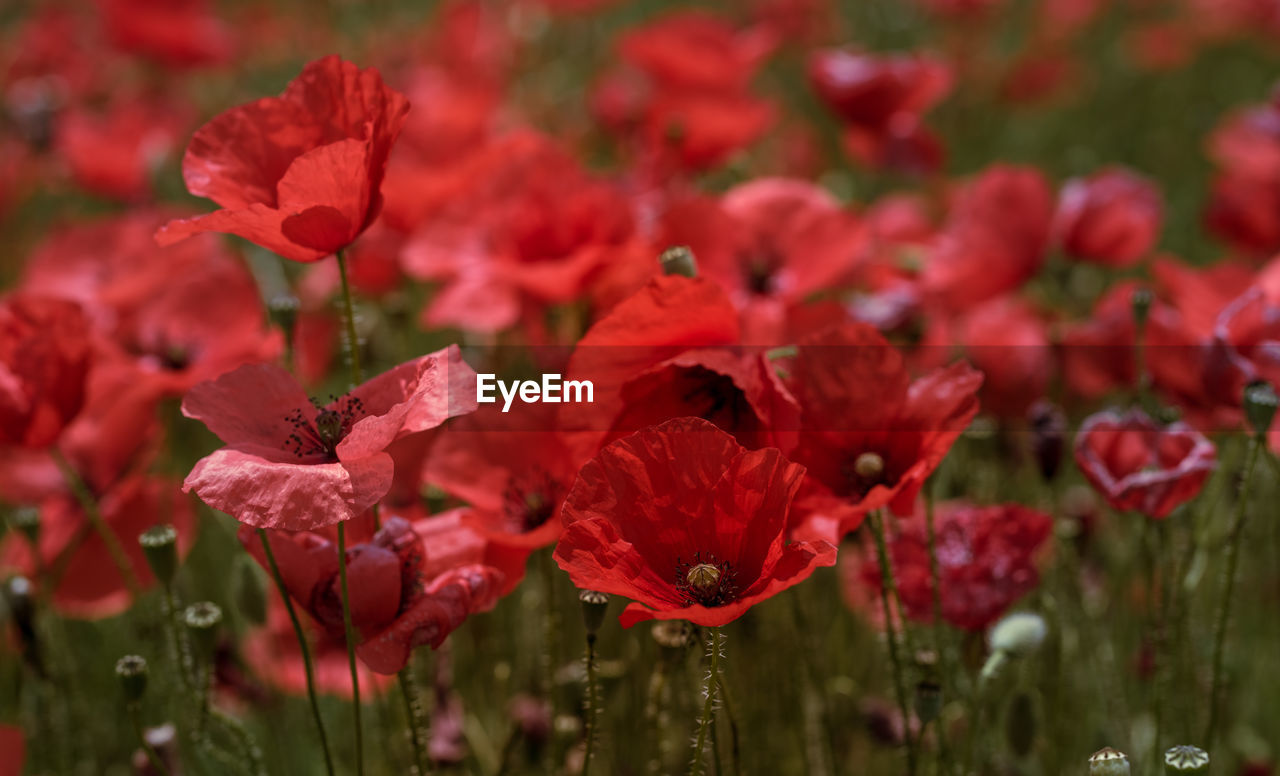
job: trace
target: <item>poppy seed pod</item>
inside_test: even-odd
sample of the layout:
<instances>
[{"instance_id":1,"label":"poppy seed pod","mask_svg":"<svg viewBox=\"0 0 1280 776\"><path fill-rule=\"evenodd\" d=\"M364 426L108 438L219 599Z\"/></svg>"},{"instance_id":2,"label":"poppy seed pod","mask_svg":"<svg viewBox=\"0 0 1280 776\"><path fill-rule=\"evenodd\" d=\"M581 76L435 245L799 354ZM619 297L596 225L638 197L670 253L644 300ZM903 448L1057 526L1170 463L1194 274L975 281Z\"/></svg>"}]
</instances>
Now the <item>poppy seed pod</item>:
<instances>
[{"instance_id":1,"label":"poppy seed pod","mask_svg":"<svg viewBox=\"0 0 1280 776\"><path fill-rule=\"evenodd\" d=\"M1028 412L1032 435L1031 440L1032 453L1042 477L1047 481L1052 480L1059 470L1064 451L1066 428L1066 418L1060 407L1046 400L1039 400L1032 405Z\"/></svg>"},{"instance_id":2,"label":"poppy seed pod","mask_svg":"<svg viewBox=\"0 0 1280 776\"><path fill-rule=\"evenodd\" d=\"M696 258L691 249L687 246L680 245L667 248L660 254L659 261L664 275L679 275L690 278L698 277L698 270Z\"/></svg>"},{"instance_id":3,"label":"poppy seed pod","mask_svg":"<svg viewBox=\"0 0 1280 776\"><path fill-rule=\"evenodd\" d=\"M1047 636L1047 627L1044 620L1040 615L1028 612L1020 612L1010 614L997 623L990 633L989 642L992 650L1005 652L1015 657L1023 657L1037 650Z\"/></svg>"},{"instance_id":4,"label":"poppy seed pod","mask_svg":"<svg viewBox=\"0 0 1280 776\"><path fill-rule=\"evenodd\" d=\"M1183 776L1189 774L1208 774L1210 761L1209 755L1205 750L1189 745L1179 745L1171 748L1164 753L1164 773L1173 776Z\"/></svg>"},{"instance_id":5,"label":"poppy seed pod","mask_svg":"<svg viewBox=\"0 0 1280 776\"><path fill-rule=\"evenodd\" d=\"M1129 760L1125 754L1110 747L1106 747L1093 754L1089 759L1089 776L1130 776L1131 771Z\"/></svg>"},{"instance_id":6,"label":"poppy seed pod","mask_svg":"<svg viewBox=\"0 0 1280 776\"><path fill-rule=\"evenodd\" d=\"M204 660L210 659L215 651L219 627L223 620L223 615L220 607L211 602L206 601L190 605L184 610L182 619L192 639L193 643Z\"/></svg>"},{"instance_id":7,"label":"poppy seed pod","mask_svg":"<svg viewBox=\"0 0 1280 776\"><path fill-rule=\"evenodd\" d=\"M578 597L582 607L585 628L588 635L593 636L597 633L603 622L610 598L608 594L591 590L581 590Z\"/></svg>"},{"instance_id":8,"label":"poppy seed pod","mask_svg":"<svg viewBox=\"0 0 1280 776\"><path fill-rule=\"evenodd\" d=\"M176 572L178 563L176 546L178 537L175 527L169 524L155 525L140 535L138 539L150 568L157 579L166 586L172 582Z\"/></svg>"},{"instance_id":9,"label":"poppy seed pod","mask_svg":"<svg viewBox=\"0 0 1280 776\"><path fill-rule=\"evenodd\" d=\"M1246 418L1256 434L1264 434L1269 430L1280 400L1278 400L1275 390L1269 383L1260 381L1251 384L1245 388L1243 400Z\"/></svg>"},{"instance_id":10,"label":"poppy seed pod","mask_svg":"<svg viewBox=\"0 0 1280 776\"><path fill-rule=\"evenodd\" d=\"M145 693L147 687L148 673L148 665L146 659L137 655L126 655L118 660L115 667L115 673L122 689L127 703L131 704L140 700Z\"/></svg>"},{"instance_id":11,"label":"poppy seed pod","mask_svg":"<svg viewBox=\"0 0 1280 776\"><path fill-rule=\"evenodd\" d=\"M1140 329L1146 325L1154 298L1150 289L1144 288L1136 288L1133 292L1130 300L1133 317L1135 325Z\"/></svg>"}]
</instances>

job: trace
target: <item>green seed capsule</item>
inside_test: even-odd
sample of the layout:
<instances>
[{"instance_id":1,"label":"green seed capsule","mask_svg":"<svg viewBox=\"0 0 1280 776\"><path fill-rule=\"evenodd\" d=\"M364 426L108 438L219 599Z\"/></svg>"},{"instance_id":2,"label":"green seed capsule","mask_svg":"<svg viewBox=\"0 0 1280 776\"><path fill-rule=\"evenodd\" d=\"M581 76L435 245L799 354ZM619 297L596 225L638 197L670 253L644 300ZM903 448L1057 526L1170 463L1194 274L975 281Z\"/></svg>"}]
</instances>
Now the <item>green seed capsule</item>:
<instances>
[{"instance_id":1,"label":"green seed capsule","mask_svg":"<svg viewBox=\"0 0 1280 776\"><path fill-rule=\"evenodd\" d=\"M1129 760L1125 754L1109 746L1093 754L1089 759L1089 776L1130 776L1131 771Z\"/></svg>"},{"instance_id":2,"label":"green seed capsule","mask_svg":"<svg viewBox=\"0 0 1280 776\"><path fill-rule=\"evenodd\" d=\"M145 693L147 687L148 673L148 663L143 657L136 655L126 655L118 660L114 669L127 703L134 703L141 699Z\"/></svg>"},{"instance_id":3,"label":"green seed capsule","mask_svg":"<svg viewBox=\"0 0 1280 776\"><path fill-rule=\"evenodd\" d=\"M1178 745L1167 750L1164 756L1164 773L1173 776L1186 776L1190 774L1208 774L1209 770L1210 758L1206 751L1192 745Z\"/></svg>"},{"instance_id":4,"label":"green seed capsule","mask_svg":"<svg viewBox=\"0 0 1280 776\"><path fill-rule=\"evenodd\" d=\"M178 535L174 526L166 524L154 526L140 535L138 540L149 566L157 580L166 585L170 584L176 574L178 564L176 546Z\"/></svg>"}]
</instances>

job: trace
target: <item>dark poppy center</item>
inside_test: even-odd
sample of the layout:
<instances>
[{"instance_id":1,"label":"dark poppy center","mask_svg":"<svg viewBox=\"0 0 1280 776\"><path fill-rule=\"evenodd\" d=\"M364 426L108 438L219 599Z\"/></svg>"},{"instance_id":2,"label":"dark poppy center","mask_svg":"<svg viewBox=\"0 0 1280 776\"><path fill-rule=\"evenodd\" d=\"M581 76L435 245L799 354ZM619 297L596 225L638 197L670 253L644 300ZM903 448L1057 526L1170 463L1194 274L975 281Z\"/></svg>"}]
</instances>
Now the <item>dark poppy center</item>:
<instances>
[{"instance_id":1,"label":"dark poppy center","mask_svg":"<svg viewBox=\"0 0 1280 776\"><path fill-rule=\"evenodd\" d=\"M744 257L742 262L744 282L748 290L754 295L765 296L774 293L777 289L777 278L778 272L783 262L779 256L772 250L768 249L754 252Z\"/></svg>"},{"instance_id":2,"label":"dark poppy center","mask_svg":"<svg viewBox=\"0 0 1280 776\"><path fill-rule=\"evenodd\" d=\"M551 519L556 510L559 488L551 476L544 471L536 470L523 476L510 478L504 496L504 515L509 526L518 533L529 533L539 528Z\"/></svg>"},{"instance_id":3,"label":"dark poppy center","mask_svg":"<svg viewBox=\"0 0 1280 776\"><path fill-rule=\"evenodd\" d=\"M888 468L888 463L882 455L873 451L864 451L846 460L841 470L846 486L846 495L862 499L875 485L888 484L893 480Z\"/></svg>"},{"instance_id":4,"label":"dark poppy center","mask_svg":"<svg viewBox=\"0 0 1280 776\"><path fill-rule=\"evenodd\" d=\"M299 458L323 456L329 461L337 461L336 448L349 432L356 421L365 415L362 401L356 397L345 396L331 401L329 406L322 406L313 398L312 402L318 410L313 421L308 419L301 409L296 409L284 418L294 429L284 442L284 448Z\"/></svg>"},{"instance_id":5,"label":"dark poppy center","mask_svg":"<svg viewBox=\"0 0 1280 776\"><path fill-rule=\"evenodd\" d=\"M713 553L705 556L699 551L690 563L677 559L675 586L684 598L687 606L696 604L709 607L724 605L732 600L736 591L735 581L736 571L728 561L718 561Z\"/></svg>"}]
</instances>

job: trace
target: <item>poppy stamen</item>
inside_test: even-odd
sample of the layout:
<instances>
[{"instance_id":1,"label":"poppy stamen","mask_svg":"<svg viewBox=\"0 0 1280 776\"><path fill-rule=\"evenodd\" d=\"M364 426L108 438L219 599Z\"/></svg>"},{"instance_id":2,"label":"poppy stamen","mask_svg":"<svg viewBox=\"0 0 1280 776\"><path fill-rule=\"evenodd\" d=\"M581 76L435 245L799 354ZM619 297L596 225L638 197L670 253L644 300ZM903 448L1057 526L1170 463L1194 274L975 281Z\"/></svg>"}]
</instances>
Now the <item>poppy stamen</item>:
<instances>
[{"instance_id":1,"label":"poppy stamen","mask_svg":"<svg viewBox=\"0 0 1280 776\"><path fill-rule=\"evenodd\" d=\"M365 412L362 401L357 397L344 396L340 398L331 398L330 406L323 407L313 398L312 402L318 410L314 422L307 419L301 409L294 410L284 418L294 429L284 443L286 449L299 458L322 455L331 460L337 460L336 447L350 431L355 422L364 416Z\"/></svg>"}]
</instances>

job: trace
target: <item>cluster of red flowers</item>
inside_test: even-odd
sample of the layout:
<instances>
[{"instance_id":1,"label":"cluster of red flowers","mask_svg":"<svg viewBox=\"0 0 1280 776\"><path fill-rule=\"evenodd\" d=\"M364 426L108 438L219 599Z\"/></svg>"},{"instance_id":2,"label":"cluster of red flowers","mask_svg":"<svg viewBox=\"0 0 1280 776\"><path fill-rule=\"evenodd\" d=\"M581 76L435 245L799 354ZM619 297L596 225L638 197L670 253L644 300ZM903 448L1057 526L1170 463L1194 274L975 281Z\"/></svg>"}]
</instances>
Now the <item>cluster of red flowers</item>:
<instances>
[{"instance_id":1,"label":"cluster of red flowers","mask_svg":"<svg viewBox=\"0 0 1280 776\"><path fill-rule=\"evenodd\" d=\"M524 12L588 13L603 2L449 2L396 53L367 51L368 68L332 55L309 62L281 93L222 111L191 134L180 164L187 191L219 206L206 214L160 204L152 174L188 133L198 112L175 79L127 93L108 86L139 57L179 68L225 68L247 47L202 1L109 0L88 16L52 6L31 15L0 76L15 133L0 134L0 211L21 206L35 178L58 175L86 193L131 204L130 210L58 226L29 251L0 306L0 499L39 511L39 533L11 532L0 546L2 568L30 576L62 613L90 618L121 613L152 579L136 536L151 525L174 524L184 553L195 539L195 497L240 522L239 540L314 624L324 688L351 689L324 661L342 648L348 605L358 658L374 674L391 674L520 585L529 556L548 551L576 587L626 596L623 625L658 618L720 627L844 557L849 601L864 610L883 573L861 525L882 514L904 617L985 629L1036 586L1052 525L1039 506L944 501L928 526L922 490L981 410L1011 428L1029 420L1036 434L1049 398L1078 416L1137 395L1182 413L1175 424L1154 411L1105 409L1085 419L1073 441L1077 468L1113 509L1164 519L1198 493L1217 460L1207 433L1242 428L1245 385L1280 381L1280 264L1254 261L1280 250L1280 101L1231 114L1206 142L1217 171L1205 221L1238 254L1204 269L1159 251L1165 207L1159 187L1139 171L1108 165L1056 185L1038 168L997 162L952 180L935 114L965 79L991 77L964 49L875 53L838 47L824 33L831 2L755 2L739 21L702 11L672 11L628 30L582 97L589 125L554 135L537 127L558 106L513 107ZM1102 4L1039 3L1041 60L1020 59L997 79L1010 99L1031 100L1053 90L1052 67ZM1146 62L1167 65L1209 38L1253 25L1243 3L1191 2L1174 21L1139 29ZM556 371L594 387L590 404L479 406L475 369ZM284 687L301 686L281 598L245 651ZM913 184L909 190L851 204L815 181L825 165L846 165ZM767 66L799 64L818 114L802 119L760 85ZM920 0L922 9L968 24L997 12L1002 0ZM1092 311L1076 309L1053 279L1076 271L1098 280ZM341 337L351 359L388 367L374 378L347 382L334 357ZM225 446L211 447L180 415L203 423ZM823 159L819 129L837 139L837 159ZM415 321L434 345L410 350ZM616 165L604 172L593 161L597 145ZM365 314L351 320L349 285ZM327 402L308 395L340 384ZM1219 23L1193 35L1199 18Z\"/></svg>"}]
</instances>

